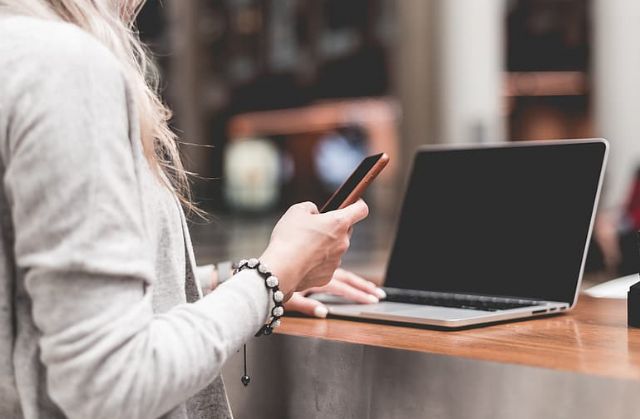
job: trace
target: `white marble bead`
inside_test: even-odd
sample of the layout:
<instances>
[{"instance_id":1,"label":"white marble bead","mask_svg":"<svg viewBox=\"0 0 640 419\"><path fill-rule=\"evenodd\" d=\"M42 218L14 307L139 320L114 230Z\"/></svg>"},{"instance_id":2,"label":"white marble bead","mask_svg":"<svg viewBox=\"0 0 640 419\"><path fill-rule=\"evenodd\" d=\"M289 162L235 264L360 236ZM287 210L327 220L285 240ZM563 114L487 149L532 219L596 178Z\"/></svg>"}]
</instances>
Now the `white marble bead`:
<instances>
[{"instance_id":1,"label":"white marble bead","mask_svg":"<svg viewBox=\"0 0 640 419\"><path fill-rule=\"evenodd\" d=\"M266 284L269 288L273 288L277 286L278 286L279 282L278 278L272 275L273 276L269 276L266 280Z\"/></svg>"},{"instance_id":2,"label":"white marble bead","mask_svg":"<svg viewBox=\"0 0 640 419\"><path fill-rule=\"evenodd\" d=\"M284 297L284 295L282 291L276 291L273 296L274 301L277 303L279 303L283 301Z\"/></svg>"}]
</instances>

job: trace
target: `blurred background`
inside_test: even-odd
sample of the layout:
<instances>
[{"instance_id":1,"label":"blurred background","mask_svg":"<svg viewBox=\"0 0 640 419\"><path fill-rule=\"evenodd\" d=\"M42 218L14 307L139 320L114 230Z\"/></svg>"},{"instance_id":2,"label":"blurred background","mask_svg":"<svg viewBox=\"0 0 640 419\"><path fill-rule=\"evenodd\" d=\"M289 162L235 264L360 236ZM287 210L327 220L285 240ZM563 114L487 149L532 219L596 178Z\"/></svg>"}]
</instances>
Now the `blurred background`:
<instances>
[{"instance_id":1,"label":"blurred background","mask_svg":"<svg viewBox=\"0 0 640 419\"><path fill-rule=\"evenodd\" d=\"M139 17L140 32L158 59L162 74L165 99L176 113L173 123L183 142L181 147L188 169L200 175L194 179L195 198L201 207L213 214L211 223L196 220L193 234L200 263L256 255L266 246L273 223L288 205L308 199L320 205L366 154L385 150L393 161L366 193L372 215L356 231L344 265L374 279L382 276L412 156L418 145L438 143L473 143L603 137L611 142L607 176L587 265L587 284L639 271L636 231L640 228L640 187L638 181L640 118L640 3L636 0L401 0L150 0Z\"/></svg>"}]
</instances>

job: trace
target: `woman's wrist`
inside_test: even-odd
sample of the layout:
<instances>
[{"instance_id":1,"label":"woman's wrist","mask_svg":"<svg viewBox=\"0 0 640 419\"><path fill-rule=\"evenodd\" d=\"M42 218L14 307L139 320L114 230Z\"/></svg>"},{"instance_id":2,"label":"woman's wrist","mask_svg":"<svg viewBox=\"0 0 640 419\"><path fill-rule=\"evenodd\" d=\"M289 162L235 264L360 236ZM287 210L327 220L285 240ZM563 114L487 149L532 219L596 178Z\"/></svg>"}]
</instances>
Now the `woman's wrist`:
<instances>
[{"instance_id":1,"label":"woman's wrist","mask_svg":"<svg viewBox=\"0 0 640 419\"><path fill-rule=\"evenodd\" d=\"M285 295L285 300L288 300L295 290L297 283L296 279L300 277L300 273L296 272L292 265L286 256L279 253L268 247L260 257L260 261L266 265L279 279L280 284L279 288Z\"/></svg>"},{"instance_id":2,"label":"woman's wrist","mask_svg":"<svg viewBox=\"0 0 640 419\"><path fill-rule=\"evenodd\" d=\"M272 270L262 261L256 258L244 259L238 262L235 272L240 272L248 269L255 270L260 277L264 280L264 284L273 301L273 305L270 309L270 315L265 323L255 335L256 337L264 335L270 335L275 328L279 327L281 322L281 318L284 314L284 307L283 305L285 298L284 292L280 289L280 280Z\"/></svg>"}]
</instances>

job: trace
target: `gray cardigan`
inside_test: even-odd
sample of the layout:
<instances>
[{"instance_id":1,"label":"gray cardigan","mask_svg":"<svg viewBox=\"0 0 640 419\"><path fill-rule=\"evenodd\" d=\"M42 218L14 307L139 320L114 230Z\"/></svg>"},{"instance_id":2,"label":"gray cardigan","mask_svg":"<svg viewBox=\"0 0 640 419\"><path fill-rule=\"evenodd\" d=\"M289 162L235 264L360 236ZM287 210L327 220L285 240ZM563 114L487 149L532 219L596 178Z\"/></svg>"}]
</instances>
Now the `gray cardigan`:
<instances>
[{"instance_id":1,"label":"gray cardigan","mask_svg":"<svg viewBox=\"0 0 640 419\"><path fill-rule=\"evenodd\" d=\"M6 15L0 17L0 241L0 418L150 418L162 416L173 418L230 417L222 380L216 378L224 362L266 321L270 300L260 276L245 271L204 298L193 276L193 254L183 214L174 196L158 182L144 158L139 135L139 124L130 89L115 57L95 39L72 25Z\"/></svg>"}]
</instances>

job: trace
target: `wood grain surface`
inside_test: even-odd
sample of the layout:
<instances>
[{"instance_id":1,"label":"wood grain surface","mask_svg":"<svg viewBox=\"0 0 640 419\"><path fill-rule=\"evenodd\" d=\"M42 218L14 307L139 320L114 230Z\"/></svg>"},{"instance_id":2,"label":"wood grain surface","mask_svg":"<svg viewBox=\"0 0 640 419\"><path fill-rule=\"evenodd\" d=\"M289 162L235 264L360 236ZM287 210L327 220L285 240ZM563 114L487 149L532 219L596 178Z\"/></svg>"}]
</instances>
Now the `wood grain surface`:
<instances>
[{"instance_id":1,"label":"wood grain surface","mask_svg":"<svg viewBox=\"0 0 640 419\"><path fill-rule=\"evenodd\" d=\"M277 333L282 334L429 353L560 370L605 377L640 381L640 329L626 328L626 300L596 299L582 295L574 311L559 315L456 331L445 331L395 325L370 323L337 319L316 319L296 317L285 317Z\"/></svg>"}]
</instances>

